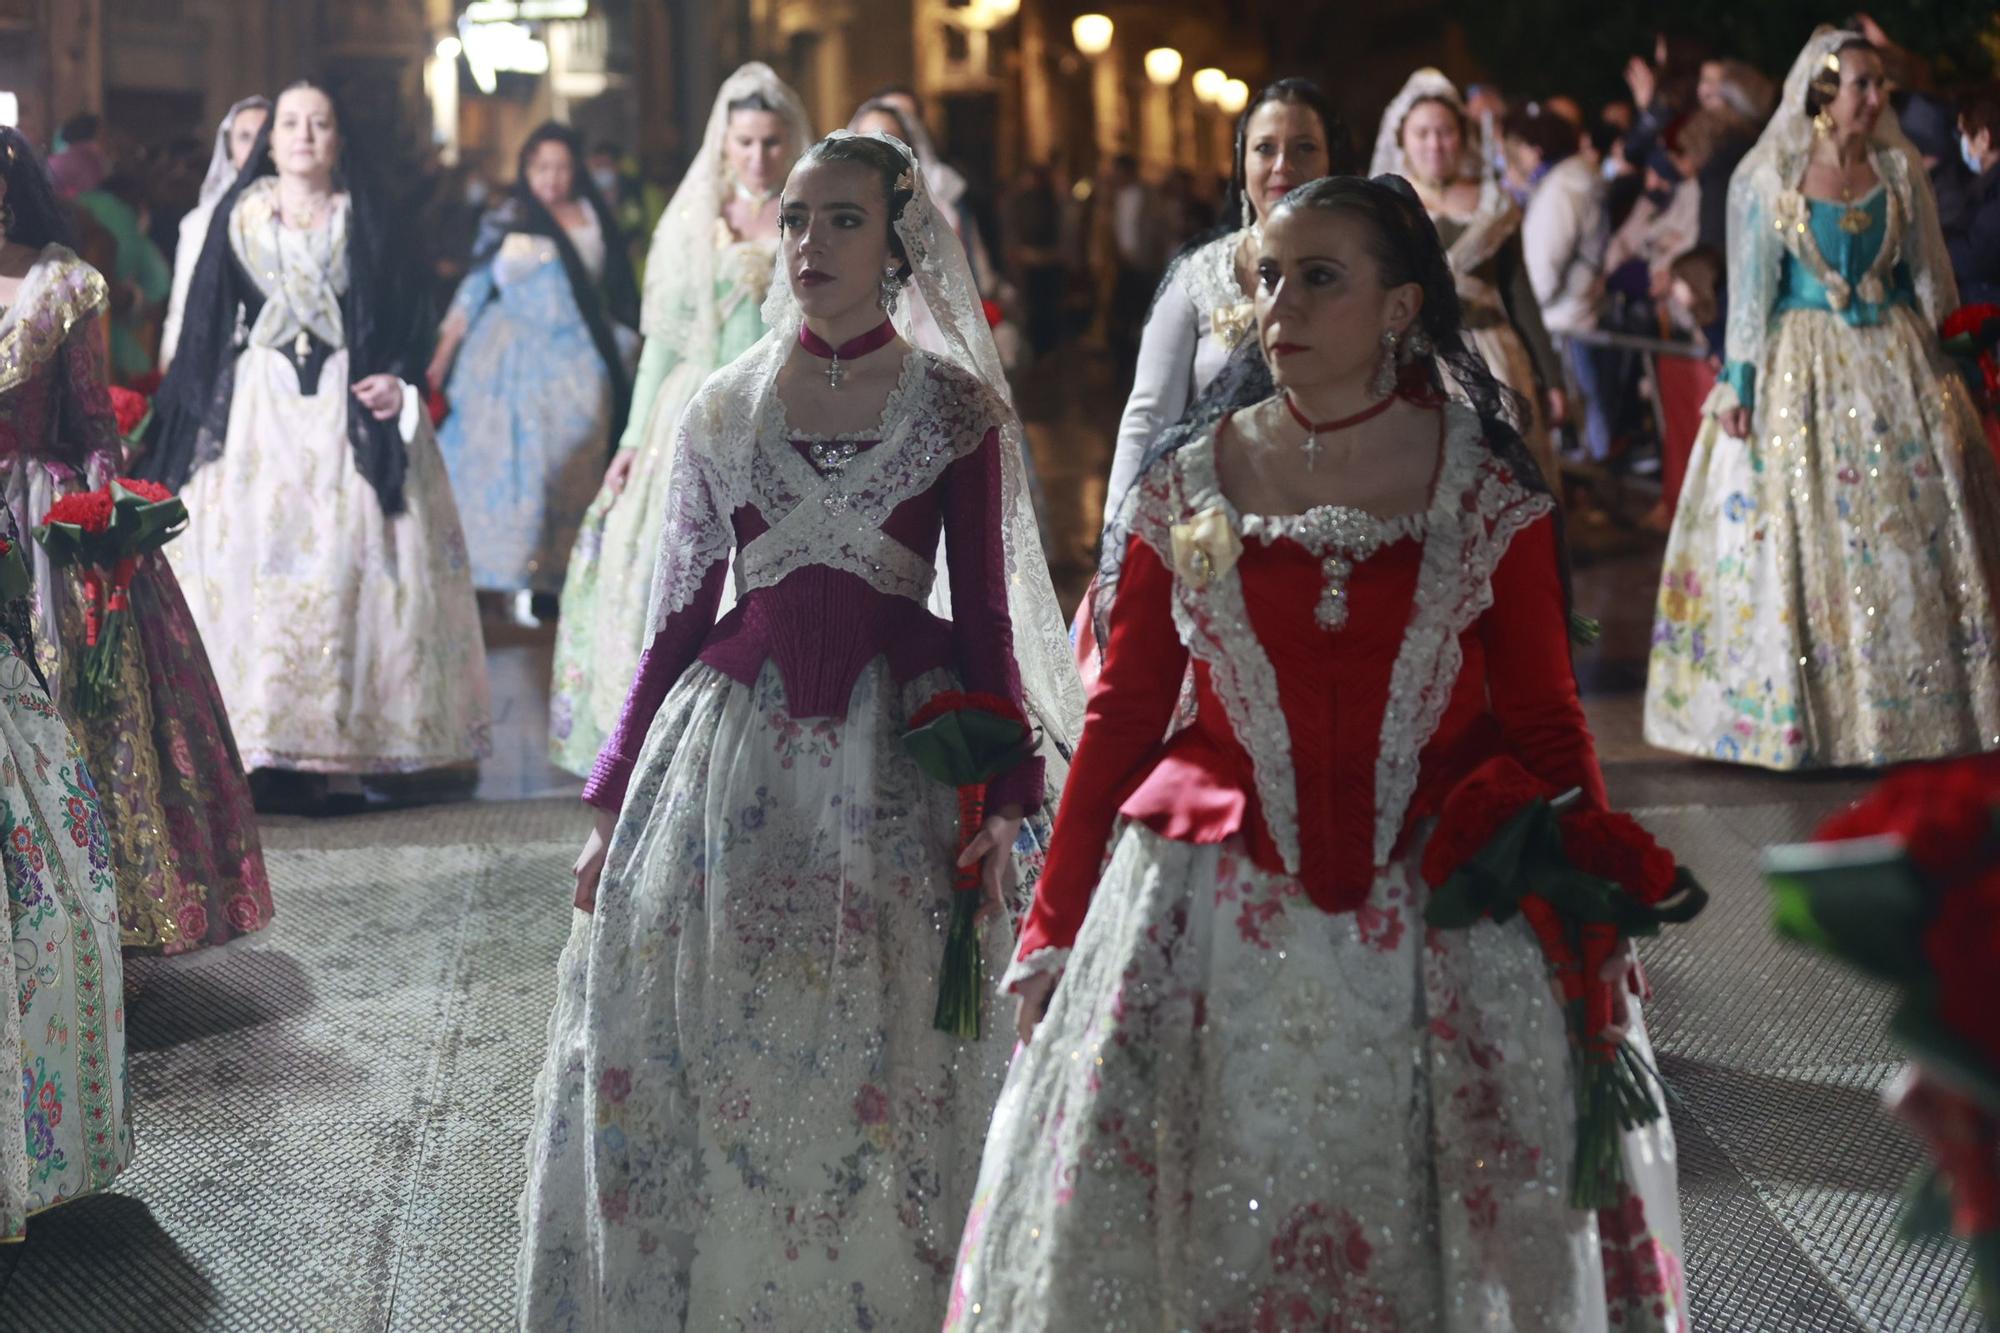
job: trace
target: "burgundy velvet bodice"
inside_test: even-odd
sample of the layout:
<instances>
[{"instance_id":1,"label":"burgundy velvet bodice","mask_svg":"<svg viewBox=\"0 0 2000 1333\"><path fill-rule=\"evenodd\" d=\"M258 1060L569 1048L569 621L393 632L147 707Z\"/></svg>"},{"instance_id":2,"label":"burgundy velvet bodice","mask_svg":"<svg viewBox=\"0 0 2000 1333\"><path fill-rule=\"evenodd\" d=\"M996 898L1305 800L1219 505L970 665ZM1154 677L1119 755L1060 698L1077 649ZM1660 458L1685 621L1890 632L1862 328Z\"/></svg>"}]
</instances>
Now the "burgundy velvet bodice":
<instances>
[{"instance_id":1,"label":"burgundy velvet bodice","mask_svg":"<svg viewBox=\"0 0 2000 1333\"><path fill-rule=\"evenodd\" d=\"M785 684L788 712L795 718L844 716L857 677L879 657L899 683L940 668L954 669L965 689L1023 700L1008 609L1001 515L1000 434L991 430L975 450L945 467L935 484L898 505L881 525L888 537L930 560L944 534L953 617L947 622L908 597L882 592L854 573L819 565L796 568L772 585L752 589L716 621L729 561L720 558L706 571L697 598L668 618L643 654L626 706L591 775L583 799L600 809L618 809L648 727L671 686L694 660L744 684L752 684L767 661L775 664ZM1032 807L1041 800L1043 762L1027 760L988 785L988 804ZM770 518L746 503L730 516L739 551L769 528ZM810 442L796 439L792 446L806 455ZM864 453L876 442L857 441Z\"/></svg>"}]
</instances>

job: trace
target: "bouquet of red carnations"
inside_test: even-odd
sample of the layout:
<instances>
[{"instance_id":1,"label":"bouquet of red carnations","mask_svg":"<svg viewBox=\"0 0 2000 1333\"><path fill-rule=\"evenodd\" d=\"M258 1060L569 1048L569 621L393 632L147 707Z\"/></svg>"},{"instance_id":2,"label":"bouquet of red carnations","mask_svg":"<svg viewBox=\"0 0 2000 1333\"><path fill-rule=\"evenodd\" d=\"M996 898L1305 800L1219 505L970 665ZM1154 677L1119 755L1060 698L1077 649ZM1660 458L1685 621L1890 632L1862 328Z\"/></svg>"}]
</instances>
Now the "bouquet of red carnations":
<instances>
[{"instance_id":1,"label":"bouquet of red carnations","mask_svg":"<svg viewBox=\"0 0 2000 1333\"><path fill-rule=\"evenodd\" d=\"M1655 935L1663 925L1690 921L1708 901L1704 888L1629 815L1581 807L1574 791L1560 794L1508 756L1488 760L1448 795L1423 857L1422 874L1433 887L1424 918L1434 928L1466 928L1484 917L1502 923L1519 914L1534 929L1563 1000L1577 1065L1577 1148L1570 1193L1573 1206L1594 1210L1614 1205L1624 1181L1620 1134L1658 1119L1663 1112L1651 1089L1657 1078L1625 1038L1608 1039L1618 1001L1606 968L1632 938Z\"/></svg>"},{"instance_id":2,"label":"bouquet of red carnations","mask_svg":"<svg viewBox=\"0 0 2000 1333\"><path fill-rule=\"evenodd\" d=\"M98 490L65 495L53 503L34 533L55 567L75 566L82 584L85 645L76 674L77 706L87 715L101 715L110 709L117 681L121 630L130 613L129 589L141 560L180 534L188 517L180 498L156 483L119 477Z\"/></svg>"},{"instance_id":3,"label":"bouquet of red carnations","mask_svg":"<svg viewBox=\"0 0 2000 1333\"><path fill-rule=\"evenodd\" d=\"M911 718L902 740L916 762L930 776L957 789L960 820L959 853L979 834L984 819L986 783L1027 757L1033 746L1031 730L1018 708L1006 697L950 691L934 696ZM982 900L979 865L958 866L933 1026L962 1039L979 1039L985 976L975 920Z\"/></svg>"},{"instance_id":4,"label":"bouquet of red carnations","mask_svg":"<svg viewBox=\"0 0 2000 1333\"><path fill-rule=\"evenodd\" d=\"M1972 1245L1977 1293L1988 1311L2000 1311L2000 754L1904 768L1883 780L1866 797L1821 824L1813 842L1767 848L1763 869L1775 899L1778 931L1896 989L1890 1032L1916 1059L1923 1092L1900 1107L1925 1140L1934 1164L1914 1181L1903 1214L1903 1232L1911 1240L1956 1233Z\"/></svg>"},{"instance_id":5,"label":"bouquet of red carnations","mask_svg":"<svg viewBox=\"0 0 2000 1333\"><path fill-rule=\"evenodd\" d=\"M143 434L153 416L152 402L148 396L132 389L120 386L111 386L108 391L114 417L120 437L129 448L140 448Z\"/></svg>"}]
</instances>

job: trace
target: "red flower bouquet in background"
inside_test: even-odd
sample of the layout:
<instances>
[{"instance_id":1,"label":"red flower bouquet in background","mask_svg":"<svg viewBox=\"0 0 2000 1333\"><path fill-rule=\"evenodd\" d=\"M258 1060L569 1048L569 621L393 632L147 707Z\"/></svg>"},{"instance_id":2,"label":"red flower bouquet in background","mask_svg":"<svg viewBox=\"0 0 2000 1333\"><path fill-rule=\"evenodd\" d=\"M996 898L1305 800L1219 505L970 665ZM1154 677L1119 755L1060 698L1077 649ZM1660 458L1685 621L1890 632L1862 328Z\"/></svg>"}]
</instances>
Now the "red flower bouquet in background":
<instances>
[{"instance_id":1,"label":"red flower bouquet in background","mask_svg":"<svg viewBox=\"0 0 2000 1333\"><path fill-rule=\"evenodd\" d=\"M1001 696L950 691L933 696L911 719L902 739L906 748L926 774L957 789L960 818L959 853L979 834L984 818L986 783L1027 757L1033 747L1032 732L1017 706ZM981 903L980 867L976 865L958 867L933 1026L962 1039L975 1040L980 1036L984 973L975 919Z\"/></svg>"},{"instance_id":2,"label":"red flower bouquet in background","mask_svg":"<svg viewBox=\"0 0 2000 1333\"><path fill-rule=\"evenodd\" d=\"M145 394L120 386L111 386L108 391L119 435L129 448L137 448L144 431L151 419L153 413L151 401Z\"/></svg>"},{"instance_id":3,"label":"red flower bouquet in background","mask_svg":"<svg viewBox=\"0 0 2000 1333\"><path fill-rule=\"evenodd\" d=\"M121 630L129 614L129 588L141 560L183 531L188 514L177 496L154 482L120 478L107 483L101 490L65 495L53 503L34 533L55 567L75 566L84 589L85 646L76 675L78 707L87 715L100 715L110 708L118 673Z\"/></svg>"},{"instance_id":4,"label":"red flower bouquet in background","mask_svg":"<svg viewBox=\"0 0 2000 1333\"><path fill-rule=\"evenodd\" d=\"M1605 1036L1616 1015L1616 995L1602 973L1629 939L1656 934L1662 925L1690 921L1708 901L1705 890L1630 816L1574 806L1575 792L1558 794L1512 758L1492 758L1466 777L1447 798L1422 859L1422 875L1434 887L1424 918L1434 929L1466 928L1483 918L1503 923L1518 914L1530 924L1545 954L1567 1014L1572 1047L1577 1054L1577 1148L1570 1193L1574 1207L1596 1210L1614 1205L1624 1186L1620 1134L1656 1120L1663 1114L1650 1085L1658 1080L1627 1041Z\"/></svg>"},{"instance_id":5,"label":"red flower bouquet in background","mask_svg":"<svg viewBox=\"0 0 2000 1333\"><path fill-rule=\"evenodd\" d=\"M1975 1288L1988 1312L2000 1311L2000 754L1907 767L1882 780L1865 798L1821 824L1813 843L1767 848L1763 869L1774 895L1778 931L1895 988L1898 998L1890 1033L1915 1056L1919 1073L1899 1106L1929 1147L1935 1165L1913 1183L1902 1222L1906 1237L1917 1240L1955 1232L1973 1246Z\"/></svg>"}]
</instances>

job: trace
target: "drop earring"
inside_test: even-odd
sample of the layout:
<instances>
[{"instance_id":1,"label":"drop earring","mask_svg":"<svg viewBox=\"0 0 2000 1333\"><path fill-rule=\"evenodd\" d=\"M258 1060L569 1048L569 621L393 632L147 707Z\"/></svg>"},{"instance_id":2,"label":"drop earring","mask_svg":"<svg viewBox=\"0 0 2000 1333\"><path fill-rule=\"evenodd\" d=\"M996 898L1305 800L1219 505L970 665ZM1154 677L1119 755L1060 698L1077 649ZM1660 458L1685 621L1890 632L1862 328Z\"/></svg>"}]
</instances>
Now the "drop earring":
<instances>
[{"instance_id":1,"label":"drop earring","mask_svg":"<svg viewBox=\"0 0 2000 1333\"><path fill-rule=\"evenodd\" d=\"M1394 393L1399 382L1399 349L1400 337L1395 330L1385 330L1381 340L1381 353L1370 387L1377 398L1385 398Z\"/></svg>"},{"instance_id":2,"label":"drop earring","mask_svg":"<svg viewBox=\"0 0 2000 1333\"><path fill-rule=\"evenodd\" d=\"M892 314L906 281L899 266L892 266L884 270L878 295L880 305L885 315Z\"/></svg>"}]
</instances>

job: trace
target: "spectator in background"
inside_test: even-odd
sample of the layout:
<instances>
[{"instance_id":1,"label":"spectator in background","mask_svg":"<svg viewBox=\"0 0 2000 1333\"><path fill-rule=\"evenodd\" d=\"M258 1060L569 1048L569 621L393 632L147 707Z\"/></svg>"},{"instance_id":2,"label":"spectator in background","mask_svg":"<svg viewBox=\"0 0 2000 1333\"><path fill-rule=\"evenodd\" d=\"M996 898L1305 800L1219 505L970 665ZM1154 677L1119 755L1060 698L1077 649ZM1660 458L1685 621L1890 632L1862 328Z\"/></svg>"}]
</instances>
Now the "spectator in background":
<instances>
[{"instance_id":1,"label":"spectator in background","mask_svg":"<svg viewBox=\"0 0 2000 1333\"><path fill-rule=\"evenodd\" d=\"M1603 181L1578 151L1577 127L1560 116L1531 106L1509 116L1502 130L1513 173L1531 187L1522 229L1524 255L1546 329L1561 343L1573 378L1572 413L1581 405L1585 448L1593 460L1609 459L1612 446L1611 418L1607 410L1604 362L1576 337L1596 330L1596 298L1608 240Z\"/></svg>"},{"instance_id":2,"label":"spectator in background","mask_svg":"<svg viewBox=\"0 0 2000 1333\"><path fill-rule=\"evenodd\" d=\"M49 160L49 169L60 196L90 216L112 239L113 266L105 275L111 285L111 372L114 380L127 382L153 370L152 320L170 295L172 274L164 256L147 235L143 192L136 177L114 171L114 159L102 141L100 118L94 115L82 115L65 122L58 134L59 151Z\"/></svg>"},{"instance_id":3,"label":"spectator in background","mask_svg":"<svg viewBox=\"0 0 2000 1333\"><path fill-rule=\"evenodd\" d=\"M1646 162L1657 138L1669 123L1692 108L1706 51L1702 44L1684 36L1661 33L1656 38L1652 59L1636 55L1629 60L1623 73L1638 113L1624 146L1626 160L1635 164Z\"/></svg>"},{"instance_id":4,"label":"spectator in background","mask_svg":"<svg viewBox=\"0 0 2000 1333\"><path fill-rule=\"evenodd\" d=\"M1136 364L1139 338L1166 259L1167 243L1160 222L1159 198L1141 176L1136 158L1127 152L1115 156L1105 186L1115 273L1110 299L1108 334L1117 365L1117 384L1128 384Z\"/></svg>"},{"instance_id":5,"label":"spectator in background","mask_svg":"<svg viewBox=\"0 0 2000 1333\"><path fill-rule=\"evenodd\" d=\"M1683 172L1700 185L1700 242L1722 250L1726 247L1726 200L1730 179L1741 160L1755 143L1775 105L1776 87L1760 72L1740 60L1724 59L1704 62L1696 93L1700 113L1691 119L1677 146Z\"/></svg>"},{"instance_id":6,"label":"spectator in background","mask_svg":"<svg viewBox=\"0 0 2000 1333\"><path fill-rule=\"evenodd\" d=\"M1960 158L1971 178L1966 224L1955 234L1947 234L1947 242L1963 305L2000 301L2000 89L1989 87L1963 100L1958 121Z\"/></svg>"},{"instance_id":7,"label":"spectator in background","mask_svg":"<svg viewBox=\"0 0 2000 1333\"><path fill-rule=\"evenodd\" d=\"M1036 356L1046 355L1060 342L1066 273L1062 252L1062 204L1049 167L1032 165L1024 168L1004 204L1002 232L1008 271L1023 295L1029 344Z\"/></svg>"},{"instance_id":8,"label":"spectator in background","mask_svg":"<svg viewBox=\"0 0 2000 1333\"><path fill-rule=\"evenodd\" d=\"M1967 231L1974 207L1974 169L1961 149L1958 111L1944 99L1921 93L1904 96L1897 110L1900 125L1922 158L1936 199L1940 226L1948 240Z\"/></svg>"}]
</instances>

